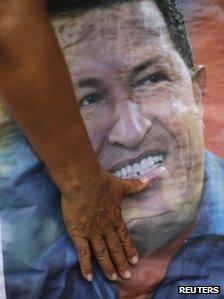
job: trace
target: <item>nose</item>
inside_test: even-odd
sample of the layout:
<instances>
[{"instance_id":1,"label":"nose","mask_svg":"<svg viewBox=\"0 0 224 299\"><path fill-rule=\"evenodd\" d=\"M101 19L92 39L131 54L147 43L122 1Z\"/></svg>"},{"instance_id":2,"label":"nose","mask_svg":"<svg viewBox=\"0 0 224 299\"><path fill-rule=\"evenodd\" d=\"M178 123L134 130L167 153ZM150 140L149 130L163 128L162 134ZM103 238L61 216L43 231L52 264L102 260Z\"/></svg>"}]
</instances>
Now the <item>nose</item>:
<instances>
[{"instance_id":1,"label":"nose","mask_svg":"<svg viewBox=\"0 0 224 299\"><path fill-rule=\"evenodd\" d=\"M139 110L139 108L137 104L130 101L125 101L125 104L116 107L117 121L114 125L110 133L109 142L113 144L118 143L126 147L135 147L139 145L143 140L145 135L150 128L152 124L150 120L142 115Z\"/></svg>"}]
</instances>

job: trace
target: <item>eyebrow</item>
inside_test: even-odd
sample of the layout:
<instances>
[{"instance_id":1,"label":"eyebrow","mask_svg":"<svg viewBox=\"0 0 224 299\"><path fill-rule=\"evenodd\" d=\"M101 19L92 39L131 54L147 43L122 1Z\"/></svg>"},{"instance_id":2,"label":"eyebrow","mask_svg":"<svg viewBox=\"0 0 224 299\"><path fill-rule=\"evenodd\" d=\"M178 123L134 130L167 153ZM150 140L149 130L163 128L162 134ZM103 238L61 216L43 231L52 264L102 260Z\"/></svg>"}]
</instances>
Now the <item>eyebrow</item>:
<instances>
[{"instance_id":1,"label":"eyebrow","mask_svg":"<svg viewBox=\"0 0 224 299\"><path fill-rule=\"evenodd\" d=\"M146 69L151 66L158 62L159 58L159 56L157 56L152 58L151 58L134 67L132 71L131 72L131 76L129 77L133 78ZM99 87L103 84L102 83L98 78L93 78L89 77L91 78L85 78L79 81L78 85L82 88L89 87Z\"/></svg>"},{"instance_id":2,"label":"eyebrow","mask_svg":"<svg viewBox=\"0 0 224 299\"><path fill-rule=\"evenodd\" d=\"M149 59L134 67L134 68L131 73L132 73L131 76L131 77L135 77L138 74L154 64L158 61L158 57L154 57L154 58Z\"/></svg>"},{"instance_id":3,"label":"eyebrow","mask_svg":"<svg viewBox=\"0 0 224 299\"><path fill-rule=\"evenodd\" d=\"M89 87L99 87L101 84L100 80L96 78L86 78L81 80L80 80L78 85L80 85L78 86L82 88Z\"/></svg>"}]
</instances>

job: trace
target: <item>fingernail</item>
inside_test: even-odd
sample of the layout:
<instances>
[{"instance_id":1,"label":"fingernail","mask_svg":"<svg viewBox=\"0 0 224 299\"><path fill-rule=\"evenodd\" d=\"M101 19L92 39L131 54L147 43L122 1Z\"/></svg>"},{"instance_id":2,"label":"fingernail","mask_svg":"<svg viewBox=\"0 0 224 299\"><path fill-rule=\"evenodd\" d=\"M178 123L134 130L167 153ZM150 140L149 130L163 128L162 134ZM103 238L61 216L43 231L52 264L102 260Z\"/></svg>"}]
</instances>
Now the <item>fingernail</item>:
<instances>
[{"instance_id":1,"label":"fingernail","mask_svg":"<svg viewBox=\"0 0 224 299\"><path fill-rule=\"evenodd\" d=\"M137 264L139 260L137 256L134 256L134 258L133 256L131 260L132 264Z\"/></svg>"},{"instance_id":2,"label":"fingernail","mask_svg":"<svg viewBox=\"0 0 224 299\"><path fill-rule=\"evenodd\" d=\"M142 177L138 179L143 183L145 183L149 181L150 180L146 177Z\"/></svg>"},{"instance_id":3,"label":"fingernail","mask_svg":"<svg viewBox=\"0 0 224 299\"><path fill-rule=\"evenodd\" d=\"M93 277L93 275L92 274L88 274L86 277L88 281L92 281Z\"/></svg>"},{"instance_id":4,"label":"fingernail","mask_svg":"<svg viewBox=\"0 0 224 299\"><path fill-rule=\"evenodd\" d=\"M116 278L118 278L116 273L114 273L113 275L112 273L111 280L114 281L118 279Z\"/></svg>"},{"instance_id":5,"label":"fingernail","mask_svg":"<svg viewBox=\"0 0 224 299\"><path fill-rule=\"evenodd\" d=\"M131 272L130 271L126 271L124 275L124 276L126 279L130 279L131 277Z\"/></svg>"}]
</instances>

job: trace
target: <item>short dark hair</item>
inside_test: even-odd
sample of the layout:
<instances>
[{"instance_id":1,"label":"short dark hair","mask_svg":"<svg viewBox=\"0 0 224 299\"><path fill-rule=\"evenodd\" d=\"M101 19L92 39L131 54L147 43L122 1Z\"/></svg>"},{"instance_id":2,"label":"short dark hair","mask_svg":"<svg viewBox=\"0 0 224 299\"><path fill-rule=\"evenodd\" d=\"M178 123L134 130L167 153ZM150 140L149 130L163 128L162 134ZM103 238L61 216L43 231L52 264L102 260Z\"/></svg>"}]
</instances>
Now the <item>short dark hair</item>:
<instances>
[{"instance_id":1,"label":"short dark hair","mask_svg":"<svg viewBox=\"0 0 224 299\"><path fill-rule=\"evenodd\" d=\"M183 14L176 0L153 0L156 4L164 17L170 36L172 42L175 48L179 53L188 67L191 68L193 67L193 57L184 19ZM118 3L134 1L140 1L138 0L47 0L47 7L49 14L55 14L61 12L65 12L75 10L79 10L84 11L100 6L108 7L115 3Z\"/></svg>"}]
</instances>

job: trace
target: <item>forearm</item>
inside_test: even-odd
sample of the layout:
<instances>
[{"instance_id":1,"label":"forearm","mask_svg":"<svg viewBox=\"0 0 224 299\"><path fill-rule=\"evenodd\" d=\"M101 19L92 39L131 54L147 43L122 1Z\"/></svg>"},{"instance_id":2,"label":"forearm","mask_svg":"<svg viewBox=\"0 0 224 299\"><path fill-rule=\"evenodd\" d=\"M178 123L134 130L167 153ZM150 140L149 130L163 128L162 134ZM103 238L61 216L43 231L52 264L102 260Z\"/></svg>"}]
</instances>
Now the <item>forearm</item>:
<instances>
[{"instance_id":1,"label":"forearm","mask_svg":"<svg viewBox=\"0 0 224 299\"><path fill-rule=\"evenodd\" d=\"M149 179L122 180L106 172L102 172L93 151L77 105L69 75L53 31L48 21L44 6L44 0L4 0L0 5L0 94L4 96L7 105L35 150L46 165L53 179L63 193L61 203L64 222L69 235L76 247L82 273L86 279L91 280L93 274L91 262L92 251L108 279L116 280L117 276L116 271L125 279L131 278L130 264L136 264L138 259L136 249L131 240L130 235L123 221L120 204L122 197L141 191L149 186Z\"/></svg>"},{"instance_id":2,"label":"forearm","mask_svg":"<svg viewBox=\"0 0 224 299\"><path fill-rule=\"evenodd\" d=\"M8 22L6 17L2 23L0 35L1 42L0 55L0 93L3 95L7 105L35 150L46 165L52 177L56 183L61 189L78 184L84 178L87 180L99 171L99 165L96 159L93 151L83 122L78 107L70 80L69 75L52 29L45 14L40 8L40 15L33 17L28 5L25 9L7 13L8 18L13 17L13 22ZM36 11L37 14L39 7Z\"/></svg>"}]
</instances>

